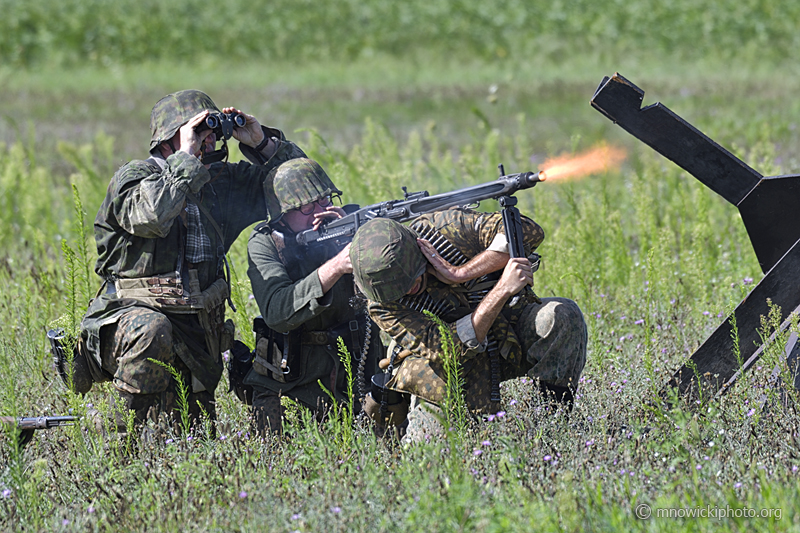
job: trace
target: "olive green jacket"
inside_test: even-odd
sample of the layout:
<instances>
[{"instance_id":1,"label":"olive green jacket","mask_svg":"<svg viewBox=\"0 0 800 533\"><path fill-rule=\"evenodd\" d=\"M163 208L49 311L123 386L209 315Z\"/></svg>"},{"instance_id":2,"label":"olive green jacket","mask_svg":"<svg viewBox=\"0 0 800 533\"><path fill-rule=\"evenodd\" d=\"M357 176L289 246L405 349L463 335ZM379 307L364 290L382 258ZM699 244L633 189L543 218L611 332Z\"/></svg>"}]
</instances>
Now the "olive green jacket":
<instances>
[{"instance_id":1,"label":"olive green jacket","mask_svg":"<svg viewBox=\"0 0 800 533\"><path fill-rule=\"evenodd\" d=\"M351 352L352 370L355 376L360 353L352 353L348 322L359 319L359 346L363 345L366 311L357 311L350 305L355 292L352 275L346 275L339 279L327 293L323 294L317 271L319 267L339 251L333 246L302 247L297 245L293 235L272 232L268 225L262 224L252 233L248 245L249 276L256 302L267 325L278 333L298 332L302 340L307 332L329 330L338 326ZM299 376L285 384L251 370L244 383L292 397L314 408L320 399L324 401L329 397L319 386L318 380L341 401L346 398L346 378L335 341L325 344L301 341L299 352L291 354L290 367L301 370ZM369 379L382 352L377 329L373 327L369 355L365 365L365 379Z\"/></svg>"},{"instance_id":2,"label":"olive green jacket","mask_svg":"<svg viewBox=\"0 0 800 533\"><path fill-rule=\"evenodd\" d=\"M115 323L130 306L147 304L128 298L118 298L113 291L113 283L120 278L140 278L181 272L184 277L188 266L183 255L187 229L182 218L189 192L197 198L204 232L209 238L214 259L190 266L198 272L200 289L204 290L223 275L223 257L243 229L267 217L266 181L269 171L288 159L306 156L296 145L286 139L280 131L267 129L278 138L278 149L265 165L254 165L246 162L213 164L207 170L196 157L179 151L163 160L132 161L120 168L110 182L105 199L98 212L94 225L98 256L95 271L105 282L104 292L92 301L82 322L81 335L90 354L101 364L100 347L100 331L105 326ZM220 354L210 354L201 350L193 350L193 360L184 362L209 391L214 391L222 372ZM218 234L206 213L210 213L223 234ZM198 339L200 347L207 345L203 339Z\"/></svg>"}]
</instances>

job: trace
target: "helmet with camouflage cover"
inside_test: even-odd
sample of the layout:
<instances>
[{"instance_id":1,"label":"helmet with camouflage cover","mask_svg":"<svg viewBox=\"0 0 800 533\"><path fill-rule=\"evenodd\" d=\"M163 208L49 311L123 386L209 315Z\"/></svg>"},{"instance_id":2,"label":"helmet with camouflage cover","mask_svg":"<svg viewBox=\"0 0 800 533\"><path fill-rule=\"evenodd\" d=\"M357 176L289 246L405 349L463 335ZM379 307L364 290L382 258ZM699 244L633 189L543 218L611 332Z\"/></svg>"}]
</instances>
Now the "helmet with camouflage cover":
<instances>
[{"instance_id":1,"label":"helmet with camouflage cover","mask_svg":"<svg viewBox=\"0 0 800 533\"><path fill-rule=\"evenodd\" d=\"M428 263L417 244L417 234L409 228L391 219L376 218L361 226L354 237L350 249L350 255L355 281L360 290L371 300L383 303L396 300L405 295L413 286L417 278L425 272Z\"/></svg>"},{"instance_id":2,"label":"helmet with camouflage cover","mask_svg":"<svg viewBox=\"0 0 800 533\"><path fill-rule=\"evenodd\" d=\"M272 171L271 175L267 181L266 189L268 216L267 222L271 223L276 222L288 211L310 204L330 195L343 193L334 184L319 164L315 161L305 158L295 158L285 162Z\"/></svg>"},{"instance_id":3,"label":"helmet with camouflage cover","mask_svg":"<svg viewBox=\"0 0 800 533\"><path fill-rule=\"evenodd\" d=\"M150 124L152 134L150 144L151 151L161 143L172 138L178 130L192 118L205 110L220 112L217 107L208 95L198 90L183 90L166 96L159 100L152 109Z\"/></svg>"}]
</instances>

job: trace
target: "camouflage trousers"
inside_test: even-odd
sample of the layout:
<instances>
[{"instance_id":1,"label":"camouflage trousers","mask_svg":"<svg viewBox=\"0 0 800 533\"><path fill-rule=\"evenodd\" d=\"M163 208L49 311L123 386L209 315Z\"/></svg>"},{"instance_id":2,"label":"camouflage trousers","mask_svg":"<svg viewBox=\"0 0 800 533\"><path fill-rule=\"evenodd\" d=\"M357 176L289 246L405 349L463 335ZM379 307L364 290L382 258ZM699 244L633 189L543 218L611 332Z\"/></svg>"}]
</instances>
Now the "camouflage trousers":
<instances>
[{"instance_id":1,"label":"camouflage trousers","mask_svg":"<svg viewBox=\"0 0 800 533\"><path fill-rule=\"evenodd\" d=\"M576 303L571 300L563 298L543 298L541 304L529 304L523 312L514 329L522 345L525 360L521 364L528 367L525 372L530 377L557 387L575 389L586 362L588 336L585 322L582 313Z\"/></svg>"},{"instance_id":2,"label":"camouflage trousers","mask_svg":"<svg viewBox=\"0 0 800 533\"><path fill-rule=\"evenodd\" d=\"M190 387L188 410L190 419L195 423L206 414L212 421L216 419L214 393L209 391L191 392L191 373L175 352L172 323L164 314L145 307L131 307L116 322L101 329L101 356L103 369L113 376L113 385L118 390L123 401L122 410L134 410L136 421L141 422L148 418L155 419L162 412L174 420L179 420L177 383L168 369L152 361L154 360L169 365L180 373L184 381Z\"/></svg>"},{"instance_id":3,"label":"camouflage trousers","mask_svg":"<svg viewBox=\"0 0 800 533\"><path fill-rule=\"evenodd\" d=\"M541 304L531 303L523 310L519 319L513 327L522 348L522 359L518 362L512 362L501 357L499 362L501 381L526 376L540 381L545 387L562 391L575 390L586 361L587 341L587 329L582 313L575 302L564 298L543 298ZM491 402L491 363L488 354L482 353L464 364L463 372L465 400L473 413L485 413L496 412L500 407L499 402ZM421 358L409 356L402 363L410 368L432 393L433 399L441 397L446 389L446 377Z\"/></svg>"},{"instance_id":4,"label":"camouflage trousers","mask_svg":"<svg viewBox=\"0 0 800 533\"><path fill-rule=\"evenodd\" d=\"M117 389L132 394L159 394L166 391L173 378L167 369L149 359L155 360L174 367L181 366L173 348L172 324L164 314L148 308L140 307L132 307L121 316L116 323L105 326L101 332L101 359L103 369L113 376L113 384Z\"/></svg>"}]
</instances>

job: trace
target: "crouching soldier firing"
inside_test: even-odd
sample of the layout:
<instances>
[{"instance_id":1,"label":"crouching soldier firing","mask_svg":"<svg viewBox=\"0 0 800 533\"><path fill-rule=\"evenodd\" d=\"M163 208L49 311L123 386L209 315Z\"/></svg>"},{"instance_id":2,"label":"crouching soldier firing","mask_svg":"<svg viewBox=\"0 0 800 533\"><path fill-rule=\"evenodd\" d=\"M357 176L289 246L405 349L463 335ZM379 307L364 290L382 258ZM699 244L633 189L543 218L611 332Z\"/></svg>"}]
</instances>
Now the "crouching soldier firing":
<instances>
[{"instance_id":1,"label":"crouching soldier firing","mask_svg":"<svg viewBox=\"0 0 800 533\"><path fill-rule=\"evenodd\" d=\"M406 438L413 441L438 430L438 425L428 409L420 409L422 401L441 405L447 387L442 361L442 339L437 324L423 313L426 309L440 318L450 330L464 385L465 400L472 413L496 412L500 407L499 381L527 375L539 381L542 392L571 407L574 392L586 360L587 330L581 311L573 301L562 298L536 298L533 294L514 308L508 305L513 296L532 284L532 265L528 258L510 258L501 213L488 214L462 208L454 208L421 216L408 227L389 219L376 218L359 228L351 245L350 254L357 286L368 297L370 316L379 327L391 336L397 346L389 352L393 375L387 383L387 388L413 395ZM522 216L524 250L529 256L545 237L540 226ZM499 271L503 272L498 278L486 275Z\"/></svg>"},{"instance_id":2,"label":"crouching soldier firing","mask_svg":"<svg viewBox=\"0 0 800 533\"><path fill-rule=\"evenodd\" d=\"M309 246L298 245L296 236L299 232L316 228L326 219L342 217L346 212L333 203L341 193L318 163L308 159L294 159L283 164L273 172L274 205L269 208L269 219L255 228L248 245L249 277L263 321L256 319L257 347L252 369L244 379L244 384L253 387L254 423L258 431L282 432L282 409L280 396L288 396L313 411L318 418L324 414L331 392L339 403L355 401L347 395L347 378L337 345L340 336L347 346L351 359L351 368L358 382L355 392L364 390L364 384L373 374L384 349L368 318L363 299L360 304L353 298L355 293L348 245L344 247L331 242Z\"/></svg>"},{"instance_id":3,"label":"crouching soldier firing","mask_svg":"<svg viewBox=\"0 0 800 533\"><path fill-rule=\"evenodd\" d=\"M115 173L94 224L98 255L95 271L104 281L81 323L81 338L75 359L72 385L77 392L87 393L94 381L111 381L122 400L122 410L132 410L138 423L160 411L174 416L177 405L177 384L165 364L177 370L189 391L188 404L190 415L197 420L202 410L215 419L214 393L222 373L224 305L230 291L225 273L225 254L242 230L266 217L264 186L269 170L286 160L306 155L278 130L262 127L256 118L229 107L220 111L209 96L199 91L189 90L167 95L154 106L151 117L150 159L129 162ZM227 146L215 151L222 130L225 139L232 136L239 141L241 150L263 164L220 162L227 154ZM58 366L64 376L64 360ZM228 131L218 129L221 122Z\"/></svg>"}]
</instances>

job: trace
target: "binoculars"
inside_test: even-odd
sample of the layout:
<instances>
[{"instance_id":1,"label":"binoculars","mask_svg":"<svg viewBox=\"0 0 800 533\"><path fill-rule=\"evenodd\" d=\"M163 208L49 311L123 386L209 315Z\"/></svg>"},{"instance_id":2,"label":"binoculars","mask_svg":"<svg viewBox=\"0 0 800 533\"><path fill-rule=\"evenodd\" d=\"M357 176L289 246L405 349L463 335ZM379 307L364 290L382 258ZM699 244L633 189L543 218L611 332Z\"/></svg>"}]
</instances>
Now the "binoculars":
<instances>
[{"instance_id":1,"label":"binoculars","mask_svg":"<svg viewBox=\"0 0 800 533\"><path fill-rule=\"evenodd\" d=\"M206 117L205 121L199 124L195 129L197 130L210 129L216 136L220 140L224 139L226 140L231 138L234 127L244 127L246 123L246 119L243 115L236 113L227 114L229 113L215 112L217 113L211 113Z\"/></svg>"}]
</instances>

